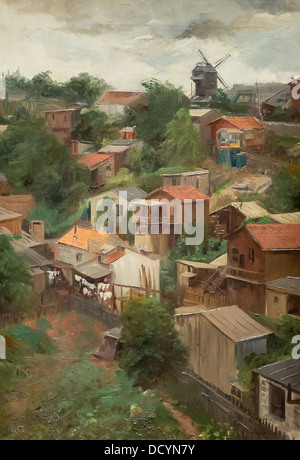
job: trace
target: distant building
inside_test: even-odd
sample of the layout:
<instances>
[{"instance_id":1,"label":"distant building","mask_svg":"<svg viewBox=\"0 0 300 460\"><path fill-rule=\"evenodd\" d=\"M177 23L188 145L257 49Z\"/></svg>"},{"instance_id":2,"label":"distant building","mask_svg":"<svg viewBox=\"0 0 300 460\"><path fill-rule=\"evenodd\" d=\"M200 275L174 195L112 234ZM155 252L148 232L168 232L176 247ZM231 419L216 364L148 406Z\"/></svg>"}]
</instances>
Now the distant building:
<instances>
[{"instance_id":1,"label":"distant building","mask_svg":"<svg viewBox=\"0 0 300 460\"><path fill-rule=\"evenodd\" d=\"M92 142L85 142L77 140L72 140L71 144L72 150L72 155L75 156L80 156L84 154L90 150L92 148L93 144Z\"/></svg>"},{"instance_id":2,"label":"distant building","mask_svg":"<svg viewBox=\"0 0 300 460\"><path fill-rule=\"evenodd\" d=\"M276 108L284 108L286 105L291 99L291 89L289 85L285 85L281 90L272 96L267 98L262 104L261 108L261 112L264 118L268 117L268 116L272 115Z\"/></svg>"},{"instance_id":3,"label":"distant building","mask_svg":"<svg viewBox=\"0 0 300 460\"><path fill-rule=\"evenodd\" d=\"M128 154L129 154L130 149L128 145L115 145L111 144L104 148L103 148L97 152L88 154L78 159L78 162L87 166L91 172L91 178L93 187L99 187L105 184L106 180L110 177L114 177L118 173L121 168L125 167Z\"/></svg>"},{"instance_id":4,"label":"distant building","mask_svg":"<svg viewBox=\"0 0 300 460\"><path fill-rule=\"evenodd\" d=\"M243 222L250 219L253 220L257 220L269 214L267 210L263 208L256 202L234 202L229 205L223 207L210 213L209 218L209 230L210 234L220 239L221 239L229 235L240 227Z\"/></svg>"},{"instance_id":5,"label":"distant building","mask_svg":"<svg viewBox=\"0 0 300 460\"><path fill-rule=\"evenodd\" d=\"M190 172L173 174L163 174L163 188L182 186L192 186L196 188L200 191L207 195L210 195L210 174L209 170L203 169L202 170Z\"/></svg>"},{"instance_id":6,"label":"distant building","mask_svg":"<svg viewBox=\"0 0 300 460\"><path fill-rule=\"evenodd\" d=\"M288 276L290 277L280 279L267 283L266 288L266 316L273 318L279 318L285 315L290 315L295 316L300 319L300 277L292 277Z\"/></svg>"},{"instance_id":7,"label":"distant building","mask_svg":"<svg viewBox=\"0 0 300 460\"><path fill-rule=\"evenodd\" d=\"M35 205L35 201L32 195L11 195L7 196L0 196L0 207L4 208L10 211L17 213L22 214L24 218L26 218Z\"/></svg>"},{"instance_id":8,"label":"distant building","mask_svg":"<svg viewBox=\"0 0 300 460\"><path fill-rule=\"evenodd\" d=\"M126 107L130 107L132 108L140 106L143 107L148 107L148 101L145 92L116 91L107 91L96 103L97 108L98 107L99 111L104 112L109 116L117 115L124 113Z\"/></svg>"},{"instance_id":9,"label":"distant building","mask_svg":"<svg viewBox=\"0 0 300 460\"><path fill-rule=\"evenodd\" d=\"M23 216L20 214L15 213L7 210L3 208L0 208L0 226L5 228L14 234L21 234L22 232L22 226Z\"/></svg>"},{"instance_id":10,"label":"distant building","mask_svg":"<svg viewBox=\"0 0 300 460\"><path fill-rule=\"evenodd\" d=\"M91 197L88 201L89 205L90 221L93 229L96 229L97 215L97 206L100 201L105 198L112 199L116 203L117 211L117 229L118 227L118 222L119 218L124 217L126 208L128 209L129 203L135 200L139 200L146 195L146 192L134 187L129 188L117 188L106 191L96 196ZM123 198L123 196L126 192L127 199Z\"/></svg>"},{"instance_id":11,"label":"distant building","mask_svg":"<svg viewBox=\"0 0 300 460\"><path fill-rule=\"evenodd\" d=\"M227 302L238 305L244 310L262 314L266 314L266 283L287 276L300 276L300 266L299 262L300 250L300 224L275 224L263 225L249 224L240 228L227 237L228 241L227 295Z\"/></svg>"},{"instance_id":12,"label":"distant building","mask_svg":"<svg viewBox=\"0 0 300 460\"><path fill-rule=\"evenodd\" d=\"M254 392L256 396L256 402L255 417L267 425L275 433L284 435L291 440L300 440L300 360L287 360L268 365L260 368L253 372L253 378Z\"/></svg>"},{"instance_id":13,"label":"distant building","mask_svg":"<svg viewBox=\"0 0 300 460\"><path fill-rule=\"evenodd\" d=\"M182 215L177 214L181 211L176 207L163 204L155 203L155 201L166 200L166 203L175 200L182 204L187 200L192 201L192 211L191 222L194 222L196 217L196 204L197 200L203 200L204 204L204 218L203 227L205 232L208 220L210 197L201 192L193 186L181 186L175 187L160 188L150 193L144 197L147 207L145 211L146 215L142 218L137 217L137 226L141 228L135 236L135 246L139 249L145 248L157 254L168 254L169 250L175 246L180 236L175 230L177 224L181 222L182 233L184 233L184 222L185 216L182 208ZM159 233L154 235L150 227L154 221L153 214L154 210L154 206L157 206ZM164 217L170 219L170 234L164 234L162 225ZM168 217L168 209L170 206L170 216Z\"/></svg>"},{"instance_id":14,"label":"distant building","mask_svg":"<svg viewBox=\"0 0 300 460\"><path fill-rule=\"evenodd\" d=\"M242 131L242 143L241 147L245 149L256 150L262 149L265 143L266 135L266 130L265 126L261 123L254 117L226 117L224 116L210 123L209 125L211 128L211 137L216 145L217 141L217 134L220 129L225 128L232 129L237 129Z\"/></svg>"},{"instance_id":15,"label":"distant building","mask_svg":"<svg viewBox=\"0 0 300 460\"><path fill-rule=\"evenodd\" d=\"M75 127L80 115L80 108L71 109L64 109L44 112L46 123L49 130L53 132L59 141L70 146L72 142L72 133Z\"/></svg>"},{"instance_id":16,"label":"distant building","mask_svg":"<svg viewBox=\"0 0 300 460\"><path fill-rule=\"evenodd\" d=\"M190 114L192 123L198 131L203 146L209 147L211 143L211 129L209 125L212 122L220 118L221 117L221 113L214 109L191 109Z\"/></svg>"},{"instance_id":17,"label":"distant building","mask_svg":"<svg viewBox=\"0 0 300 460\"><path fill-rule=\"evenodd\" d=\"M207 311L202 307L185 307L175 310L175 317L181 340L190 350L189 370L206 382L215 386L226 394L231 395L236 395L238 365L248 356L253 353L262 354L267 352L267 339L272 333L249 316L235 305ZM238 399L243 399L241 394Z\"/></svg>"}]
</instances>

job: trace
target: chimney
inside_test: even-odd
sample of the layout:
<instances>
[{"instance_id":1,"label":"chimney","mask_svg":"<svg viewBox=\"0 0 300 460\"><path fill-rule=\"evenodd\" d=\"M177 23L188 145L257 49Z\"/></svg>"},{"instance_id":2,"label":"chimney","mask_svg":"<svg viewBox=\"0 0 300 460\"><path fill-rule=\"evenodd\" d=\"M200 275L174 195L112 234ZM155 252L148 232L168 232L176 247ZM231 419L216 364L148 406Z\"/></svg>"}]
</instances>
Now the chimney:
<instances>
[{"instance_id":1,"label":"chimney","mask_svg":"<svg viewBox=\"0 0 300 460\"><path fill-rule=\"evenodd\" d=\"M30 233L32 237L38 241L43 242L45 238L44 221L37 221L35 220L30 222Z\"/></svg>"},{"instance_id":2,"label":"chimney","mask_svg":"<svg viewBox=\"0 0 300 460\"><path fill-rule=\"evenodd\" d=\"M121 136L122 140L130 139L131 140L135 140L137 138L137 134L135 130L135 128L129 127L125 127L121 132Z\"/></svg>"},{"instance_id":3,"label":"chimney","mask_svg":"<svg viewBox=\"0 0 300 460\"><path fill-rule=\"evenodd\" d=\"M77 225L74 226L73 242L75 244L77 244L78 237L77 232Z\"/></svg>"},{"instance_id":4,"label":"chimney","mask_svg":"<svg viewBox=\"0 0 300 460\"><path fill-rule=\"evenodd\" d=\"M79 152L79 142L75 140L73 140L72 143L72 155L74 156L78 156Z\"/></svg>"}]
</instances>

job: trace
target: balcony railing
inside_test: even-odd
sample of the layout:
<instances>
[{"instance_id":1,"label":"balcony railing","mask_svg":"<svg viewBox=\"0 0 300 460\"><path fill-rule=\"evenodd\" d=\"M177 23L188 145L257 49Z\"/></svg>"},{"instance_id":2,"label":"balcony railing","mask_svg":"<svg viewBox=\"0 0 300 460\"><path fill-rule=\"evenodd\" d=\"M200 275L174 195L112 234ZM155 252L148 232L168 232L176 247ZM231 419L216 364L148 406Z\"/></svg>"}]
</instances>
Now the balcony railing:
<instances>
[{"instance_id":1,"label":"balcony railing","mask_svg":"<svg viewBox=\"0 0 300 460\"><path fill-rule=\"evenodd\" d=\"M265 281L265 274L263 273L256 272L250 271L243 269L232 267L229 266L227 272L227 276L232 277L238 278L243 280L256 282L260 283L264 283Z\"/></svg>"}]
</instances>

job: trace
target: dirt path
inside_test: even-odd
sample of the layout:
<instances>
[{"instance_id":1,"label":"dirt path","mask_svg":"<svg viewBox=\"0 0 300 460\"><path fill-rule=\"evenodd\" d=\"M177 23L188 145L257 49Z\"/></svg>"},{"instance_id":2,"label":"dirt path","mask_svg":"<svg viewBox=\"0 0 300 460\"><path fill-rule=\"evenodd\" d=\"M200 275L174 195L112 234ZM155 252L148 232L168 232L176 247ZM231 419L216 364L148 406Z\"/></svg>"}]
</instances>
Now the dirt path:
<instances>
[{"instance_id":1,"label":"dirt path","mask_svg":"<svg viewBox=\"0 0 300 460\"><path fill-rule=\"evenodd\" d=\"M169 410L173 417L178 421L179 425L179 429L184 436L184 439L193 440L201 440L202 436L199 430L199 425L193 421L190 417L184 414L175 408L171 399L169 398L165 399L164 405L167 410Z\"/></svg>"}]
</instances>

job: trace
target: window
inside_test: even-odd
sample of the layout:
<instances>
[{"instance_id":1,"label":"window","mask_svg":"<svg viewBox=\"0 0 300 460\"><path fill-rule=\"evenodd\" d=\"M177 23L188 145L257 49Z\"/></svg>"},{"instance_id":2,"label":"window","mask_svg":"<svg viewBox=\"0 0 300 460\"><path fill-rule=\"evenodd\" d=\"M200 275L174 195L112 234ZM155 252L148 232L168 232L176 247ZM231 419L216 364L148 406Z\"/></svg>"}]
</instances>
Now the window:
<instances>
[{"instance_id":1,"label":"window","mask_svg":"<svg viewBox=\"0 0 300 460\"><path fill-rule=\"evenodd\" d=\"M269 405L270 415L276 418L281 420L285 420L285 391L282 389L278 387L271 384L270 383L269 390Z\"/></svg>"},{"instance_id":2,"label":"window","mask_svg":"<svg viewBox=\"0 0 300 460\"><path fill-rule=\"evenodd\" d=\"M116 205L117 218L118 217L123 217L123 205Z\"/></svg>"},{"instance_id":3,"label":"window","mask_svg":"<svg viewBox=\"0 0 300 460\"><path fill-rule=\"evenodd\" d=\"M82 260L82 254L77 254L76 256L76 260L77 262L81 262Z\"/></svg>"},{"instance_id":4,"label":"window","mask_svg":"<svg viewBox=\"0 0 300 460\"><path fill-rule=\"evenodd\" d=\"M279 303L279 299L276 295L274 298L274 303L277 304Z\"/></svg>"},{"instance_id":5,"label":"window","mask_svg":"<svg viewBox=\"0 0 300 460\"><path fill-rule=\"evenodd\" d=\"M177 178L172 178L172 187L173 187L177 186Z\"/></svg>"},{"instance_id":6,"label":"window","mask_svg":"<svg viewBox=\"0 0 300 460\"><path fill-rule=\"evenodd\" d=\"M240 260L239 264L241 268L244 268L245 266L245 255L241 254L240 256Z\"/></svg>"},{"instance_id":7,"label":"window","mask_svg":"<svg viewBox=\"0 0 300 460\"><path fill-rule=\"evenodd\" d=\"M255 253L254 249L249 249L249 259L252 264L254 264L255 260Z\"/></svg>"},{"instance_id":8,"label":"window","mask_svg":"<svg viewBox=\"0 0 300 460\"><path fill-rule=\"evenodd\" d=\"M238 262L239 260L239 250L237 248L233 248L232 251L232 261L234 262Z\"/></svg>"}]
</instances>

